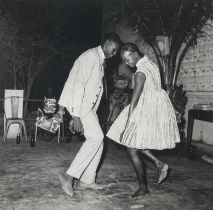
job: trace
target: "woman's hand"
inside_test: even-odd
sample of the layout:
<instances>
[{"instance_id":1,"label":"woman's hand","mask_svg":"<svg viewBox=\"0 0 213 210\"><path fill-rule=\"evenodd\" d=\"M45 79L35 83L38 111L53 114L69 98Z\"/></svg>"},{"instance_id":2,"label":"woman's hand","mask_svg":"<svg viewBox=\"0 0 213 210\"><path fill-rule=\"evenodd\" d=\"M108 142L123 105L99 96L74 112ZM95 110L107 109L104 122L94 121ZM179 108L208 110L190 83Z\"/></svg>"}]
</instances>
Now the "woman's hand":
<instances>
[{"instance_id":1,"label":"woman's hand","mask_svg":"<svg viewBox=\"0 0 213 210\"><path fill-rule=\"evenodd\" d=\"M125 127L123 131L120 135L120 141L122 144L124 134L126 130L127 126L128 128L129 122L129 117L128 117Z\"/></svg>"},{"instance_id":2,"label":"woman's hand","mask_svg":"<svg viewBox=\"0 0 213 210\"><path fill-rule=\"evenodd\" d=\"M123 139L123 138L125 130L120 134L120 140L119 138L121 144Z\"/></svg>"}]
</instances>

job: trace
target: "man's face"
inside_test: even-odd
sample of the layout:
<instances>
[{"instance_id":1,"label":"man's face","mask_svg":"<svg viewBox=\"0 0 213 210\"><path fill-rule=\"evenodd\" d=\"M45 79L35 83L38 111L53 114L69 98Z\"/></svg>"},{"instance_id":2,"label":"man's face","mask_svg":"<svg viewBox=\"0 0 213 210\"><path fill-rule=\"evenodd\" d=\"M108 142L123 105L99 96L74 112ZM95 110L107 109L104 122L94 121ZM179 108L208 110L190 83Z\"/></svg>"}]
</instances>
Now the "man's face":
<instances>
[{"instance_id":1,"label":"man's face","mask_svg":"<svg viewBox=\"0 0 213 210\"><path fill-rule=\"evenodd\" d=\"M112 41L106 41L106 44L105 42L103 50L106 57L107 58L111 58L116 55L119 50L119 46L116 42Z\"/></svg>"},{"instance_id":2,"label":"man's face","mask_svg":"<svg viewBox=\"0 0 213 210\"><path fill-rule=\"evenodd\" d=\"M138 60L137 53L130 52L128 51L124 51L124 52L121 56L122 60L128 65L131 67L135 67Z\"/></svg>"}]
</instances>

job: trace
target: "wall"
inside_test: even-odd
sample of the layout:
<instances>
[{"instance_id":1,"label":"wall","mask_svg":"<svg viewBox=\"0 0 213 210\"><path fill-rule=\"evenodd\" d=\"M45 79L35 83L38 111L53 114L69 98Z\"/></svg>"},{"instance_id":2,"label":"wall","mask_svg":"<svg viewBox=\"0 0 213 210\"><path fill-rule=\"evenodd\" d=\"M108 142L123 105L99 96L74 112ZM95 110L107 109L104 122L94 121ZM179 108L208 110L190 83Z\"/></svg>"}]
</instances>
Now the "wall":
<instances>
[{"instance_id":1,"label":"wall","mask_svg":"<svg viewBox=\"0 0 213 210\"><path fill-rule=\"evenodd\" d=\"M213 22L208 21L207 25L204 30L205 30L205 37L199 39L195 48L189 50L182 64L181 70L179 75L178 82L183 84L186 91L187 91L188 101L186 108L186 119L187 117L187 111L192 108L193 104L200 103L206 103L213 102ZM213 123L204 122L204 121L195 120L193 136L193 139L198 141L203 140L205 143L213 145Z\"/></svg>"}]
</instances>

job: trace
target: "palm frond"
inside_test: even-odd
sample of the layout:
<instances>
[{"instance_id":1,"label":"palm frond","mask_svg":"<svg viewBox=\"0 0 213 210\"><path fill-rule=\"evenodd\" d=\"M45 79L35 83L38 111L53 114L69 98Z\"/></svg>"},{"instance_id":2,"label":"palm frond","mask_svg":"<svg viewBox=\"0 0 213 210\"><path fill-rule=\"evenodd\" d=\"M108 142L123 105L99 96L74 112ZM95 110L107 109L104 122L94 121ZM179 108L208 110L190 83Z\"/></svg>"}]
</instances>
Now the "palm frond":
<instances>
[{"instance_id":1,"label":"palm frond","mask_svg":"<svg viewBox=\"0 0 213 210\"><path fill-rule=\"evenodd\" d=\"M111 17L118 20L122 20L133 29L136 29L141 36L152 48L157 58L161 70L162 72L162 56L160 51L156 42L156 36L165 35L169 37L170 42L169 46L168 65L165 76L168 83L171 87L175 86L182 61L189 48L197 44L197 39L205 35L203 28L209 19L213 19L213 0L118 0L122 6L118 6ZM110 19L110 14L108 18Z\"/></svg>"}]
</instances>

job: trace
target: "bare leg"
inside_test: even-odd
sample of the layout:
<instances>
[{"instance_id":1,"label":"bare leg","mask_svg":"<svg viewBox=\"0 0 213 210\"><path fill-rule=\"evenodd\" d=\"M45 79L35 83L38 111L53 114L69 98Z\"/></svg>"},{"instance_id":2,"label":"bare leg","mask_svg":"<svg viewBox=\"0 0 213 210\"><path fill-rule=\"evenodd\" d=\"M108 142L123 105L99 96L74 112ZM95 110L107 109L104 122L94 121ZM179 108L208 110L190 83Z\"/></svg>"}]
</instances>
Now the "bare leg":
<instances>
[{"instance_id":1,"label":"bare leg","mask_svg":"<svg viewBox=\"0 0 213 210\"><path fill-rule=\"evenodd\" d=\"M153 155L151 151L147 150L140 150L140 152L146 156L150 159L151 159L151 160L159 169L159 166L165 164L163 162L158 159Z\"/></svg>"},{"instance_id":2,"label":"bare leg","mask_svg":"<svg viewBox=\"0 0 213 210\"><path fill-rule=\"evenodd\" d=\"M62 185L62 188L67 195L72 196L73 194L73 177L71 176L66 173L63 173L59 175L59 179Z\"/></svg>"},{"instance_id":3,"label":"bare leg","mask_svg":"<svg viewBox=\"0 0 213 210\"><path fill-rule=\"evenodd\" d=\"M168 169L168 164L164 163L155 157L151 152L152 151L146 150L140 150L141 153L145 155L149 158L150 158L152 162L154 162L157 167L159 171L159 177L158 184L159 184L167 177Z\"/></svg>"},{"instance_id":4,"label":"bare leg","mask_svg":"<svg viewBox=\"0 0 213 210\"><path fill-rule=\"evenodd\" d=\"M144 162L140 159L139 154L139 150L131 148L128 148L127 150L128 152L134 167L138 178L139 186L138 190L130 197L132 198L136 198L142 196L147 193L149 193L149 192L146 179L146 172Z\"/></svg>"}]
</instances>

